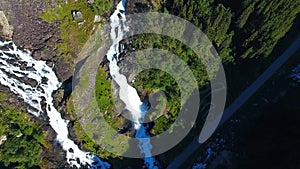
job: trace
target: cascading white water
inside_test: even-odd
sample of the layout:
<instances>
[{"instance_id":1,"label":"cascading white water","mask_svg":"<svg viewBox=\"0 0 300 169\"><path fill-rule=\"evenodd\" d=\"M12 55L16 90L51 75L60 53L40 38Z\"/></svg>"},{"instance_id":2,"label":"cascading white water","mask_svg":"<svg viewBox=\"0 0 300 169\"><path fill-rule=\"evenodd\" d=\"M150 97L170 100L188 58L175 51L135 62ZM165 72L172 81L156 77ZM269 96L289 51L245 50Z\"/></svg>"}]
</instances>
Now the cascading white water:
<instances>
[{"instance_id":1,"label":"cascading white water","mask_svg":"<svg viewBox=\"0 0 300 169\"><path fill-rule=\"evenodd\" d=\"M152 147L149 139L145 139L151 137L147 132L147 126L141 124L145 115L146 111L142 111L144 106L139 97L137 91L133 87L128 84L125 76L119 73L119 68L117 64L117 58L121 51L119 51L119 43L123 38L125 34L129 32L128 28L125 24L126 19L125 14L125 8L124 4L126 4L126 0L123 0L118 4L116 9L110 18L110 22L111 30L110 34L113 41L113 43L109 50L107 54L107 58L109 61L110 74L115 82L120 86L119 96L121 100L125 103L126 107L131 113L134 124L134 127L136 131L136 139L143 138L144 139L140 139L139 146L141 153L144 153L146 157L144 160L145 164L148 168L157 168L155 165L155 159L151 155L151 151Z\"/></svg>"},{"instance_id":2,"label":"cascading white water","mask_svg":"<svg viewBox=\"0 0 300 169\"><path fill-rule=\"evenodd\" d=\"M59 88L61 84L58 80L52 68L48 67L45 61L38 61L32 58L30 52L18 49L16 45L12 42L0 42L0 47L5 48L5 50L0 50L0 83L5 86L9 87L11 91L21 98L29 105L28 112L36 116L39 116L41 112L46 111L50 124L57 134L57 141L61 144L63 149L66 150L66 157L69 164L78 167L81 165L88 165L92 168L108 168L111 166L107 162L103 162L96 156L88 152L81 151L75 143L68 138L68 121L62 118L61 115L54 106L52 96L53 92ZM110 18L111 32L111 36L113 43L107 54L107 58L110 62L109 66L111 75L116 83L120 86L120 91L119 95L121 100L126 104L126 108L130 111L134 121L134 127L137 131L136 134L136 138L146 138L151 136L147 132L147 126L141 124L146 111L142 111L143 104L134 88L128 84L125 76L119 73L119 69L116 56L119 56L119 43L122 39L124 34L128 32L128 27L125 26L125 12L124 1L117 4L117 8ZM149 139L141 139L139 145L141 152L145 154L145 165L149 168L157 168L155 165L155 159L151 155L151 151L152 147ZM26 84L23 78L30 79L35 82L35 85ZM46 105L46 109L42 110L42 105L43 101Z\"/></svg>"},{"instance_id":3,"label":"cascading white water","mask_svg":"<svg viewBox=\"0 0 300 169\"><path fill-rule=\"evenodd\" d=\"M126 104L126 107L131 113L135 123L135 129L138 129L140 126L139 119L141 119L142 115L140 109L140 107L142 104L136 90L131 86L127 83L127 80L125 76L119 73L119 69L120 69L117 64L117 56L120 54L119 49L119 43L122 39L125 33L129 31L125 24L126 19L124 13L125 10L123 5L121 1L117 6L117 8L110 18L111 32L110 31L111 38L113 41L113 43L110 48L107 54L107 58L109 61L110 74L113 78L116 83L120 86L120 90L119 95L120 99ZM118 17L121 16L120 18Z\"/></svg>"},{"instance_id":4,"label":"cascading white water","mask_svg":"<svg viewBox=\"0 0 300 169\"><path fill-rule=\"evenodd\" d=\"M80 165L88 165L95 168L95 167L100 166L103 168L108 168L111 166L107 163L102 161L96 156L91 153L82 151L79 148L73 141L68 138L69 133L68 130L68 121L62 118L61 115L54 106L52 95L61 85L52 68L48 67L45 61L38 61L32 58L30 52L18 49L16 45L12 42L0 42L0 47L5 50L0 50L0 83L5 86L9 87L11 91L24 100L30 107L28 111L35 116L39 116L41 112L46 111L51 126L57 134L57 140L66 152L66 157L69 164L75 166L80 167ZM34 81L33 85L27 84L25 83L24 78ZM46 110L41 109L43 100L46 105ZM79 159L80 163L77 162Z\"/></svg>"},{"instance_id":5,"label":"cascading white water","mask_svg":"<svg viewBox=\"0 0 300 169\"><path fill-rule=\"evenodd\" d=\"M290 75L291 78L297 82L299 82L300 84L300 64L298 65L293 69L291 74Z\"/></svg>"}]
</instances>

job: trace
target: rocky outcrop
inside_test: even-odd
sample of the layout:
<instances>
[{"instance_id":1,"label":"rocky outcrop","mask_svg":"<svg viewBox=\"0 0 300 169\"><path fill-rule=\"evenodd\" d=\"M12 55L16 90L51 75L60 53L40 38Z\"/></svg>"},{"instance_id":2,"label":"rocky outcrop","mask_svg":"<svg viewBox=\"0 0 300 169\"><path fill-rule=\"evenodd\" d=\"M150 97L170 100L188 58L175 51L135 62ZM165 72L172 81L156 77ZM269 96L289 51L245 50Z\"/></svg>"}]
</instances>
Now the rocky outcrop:
<instances>
[{"instance_id":1,"label":"rocky outcrop","mask_svg":"<svg viewBox=\"0 0 300 169\"><path fill-rule=\"evenodd\" d=\"M46 46L51 46L51 40L54 37L59 35L57 31L57 23L50 24L42 20L40 16L44 10L50 7L55 7L47 1L31 0L26 1L12 0L2 0L0 3L0 10L4 12L8 17L8 21L10 25L14 27L13 37L13 41L19 46L24 46L27 48L35 50L40 49Z\"/></svg>"},{"instance_id":2,"label":"rocky outcrop","mask_svg":"<svg viewBox=\"0 0 300 169\"><path fill-rule=\"evenodd\" d=\"M11 93L10 94L10 89L8 87L0 85L0 93L8 93L7 95L7 99L2 104L0 101L0 109L1 107L14 106L18 108L23 111L26 111L28 105L25 104L27 103L25 103L15 95Z\"/></svg>"},{"instance_id":3,"label":"rocky outcrop","mask_svg":"<svg viewBox=\"0 0 300 169\"><path fill-rule=\"evenodd\" d=\"M11 39L13 34L13 27L10 25L9 24L6 15L5 17L5 13L2 11L0 11L0 25L2 28L2 32L3 36L7 37L7 38Z\"/></svg>"},{"instance_id":4,"label":"rocky outcrop","mask_svg":"<svg viewBox=\"0 0 300 169\"><path fill-rule=\"evenodd\" d=\"M62 82L67 79L72 75L72 71L68 63L62 59L58 59L57 50L56 44L61 41L60 36L59 22L48 23L40 18L43 12L50 8L53 8L58 5L53 1L27 0L28 1L10 0L0 0L0 9L5 15L7 19L9 26L1 26L8 31L0 33L0 37L7 39L11 36L13 41L17 46L21 46L32 51L33 55L35 59L47 61L51 66L55 65L55 69L58 77ZM3 25L1 21L3 17L1 17L1 12L0 13L0 25ZM11 31L13 27L13 33Z\"/></svg>"}]
</instances>

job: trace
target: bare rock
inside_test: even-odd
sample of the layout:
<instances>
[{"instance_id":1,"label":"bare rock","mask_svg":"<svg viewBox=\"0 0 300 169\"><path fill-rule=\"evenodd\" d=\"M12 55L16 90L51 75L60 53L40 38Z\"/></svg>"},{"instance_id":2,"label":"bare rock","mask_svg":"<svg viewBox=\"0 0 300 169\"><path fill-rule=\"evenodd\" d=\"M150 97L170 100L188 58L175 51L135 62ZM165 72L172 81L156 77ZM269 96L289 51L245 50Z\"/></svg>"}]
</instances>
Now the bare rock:
<instances>
[{"instance_id":1,"label":"bare rock","mask_svg":"<svg viewBox=\"0 0 300 169\"><path fill-rule=\"evenodd\" d=\"M88 0L89 5L90 4L93 4L94 2L94 0Z\"/></svg>"},{"instance_id":2,"label":"bare rock","mask_svg":"<svg viewBox=\"0 0 300 169\"><path fill-rule=\"evenodd\" d=\"M0 138L0 146L4 144L6 142L7 138L7 136L6 135L2 135Z\"/></svg>"},{"instance_id":3,"label":"bare rock","mask_svg":"<svg viewBox=\"0 0 300 169\"><path fill-rule=\"evenodd\" d=\"M71 63L66 63L68 62L61 60L63 61L56 62L54 66L54 70L60 81L64 81L68 79L69 79L73 72L73 67L71 67Z\"/></svg>"},{"instance_id":4,"label":"bare rock","mask_svg":"<svg viewBox=\"0 0 300 169\"><path fill-rule=\"evenodd\" d=\"M5 15L6 14L2 11L0 11L0 25L2 28L2 32L5 37L11 39L13 35L13 26L9 25L7 18Z\"/></svg>"},{"instance_id":5,"label":"bare rock","mask_svg":"<svg viewBox=\"0 0 300 169\"><path fill-rule=\"evenodd\" d=\"M99 22L101 21L101 17L99 15L95 15L94 19L94 23Z\"/></svg>"},{"instance_id":6,"label":"bare rock","mask_svg":"<svg viewBox=\"0 0 300 169\"><path fill-rule=\"evenodd\" d=\"M57 90L54 95L54 98L56 106L56 107L60 106L57 104L61 103L62 99L63 100L64 95L64 91L61 87L61 89Z\"/></svg>"},{"instance_id":7,"label":"bare rock","mask_svg":"<svg viewBox=\"0 0 300 169\"><path fill-rule=\"evenodd\" d=\"M79 11L72 11L72 16L74 20L81 19L83 18L83 16L81 12Z\"/></svg>"}]
</instances>

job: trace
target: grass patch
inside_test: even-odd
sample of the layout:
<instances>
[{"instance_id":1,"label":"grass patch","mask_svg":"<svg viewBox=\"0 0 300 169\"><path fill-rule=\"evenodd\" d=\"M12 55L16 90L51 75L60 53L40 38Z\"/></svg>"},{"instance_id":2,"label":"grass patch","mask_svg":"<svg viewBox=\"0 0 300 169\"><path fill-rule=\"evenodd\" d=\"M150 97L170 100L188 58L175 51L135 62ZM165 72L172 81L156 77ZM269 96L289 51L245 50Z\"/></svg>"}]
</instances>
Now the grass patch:
<instances>
[{"instance_id":1,"label":"grass patch","mask_svg":"<svg viewBox=\"0 0 300 169\"><path fill-rule=\"evenodd\" d=\"M113 112L115 112L114 107L117 104L113 104L115 103L115 99L113 95L112 94L112 86L111 81L107 80L108 75L107 74L103 69L102 67L99 67L95 88L95 92L97 103L101 113L103 113L103 115L106 121L107 122L115 129L116 129L120 128L122 124L122 120L121 117L116 117Z\"/></svg>"},{"instance_id":2,"label":"grass patch","mask_svg":"<svg viewBox=\"0 0 300 169\"><path fill-rule=\"evenodd\" d=\"M58 6L54 8L51 8L41 15L42 19L50 23L58 21L61 24L59 24L61 36L61 42L57 43L57 46L59 59L63 59L66 62L71 64L69 65L74 65L75 59L71 54L79 54L79 53L84 45L90 37L95 26L99 25L104 23L103 19L100 23L94 23L94 17L96 13L101 15L108 10L112 6L112 2L108 0L99 0L94 2L96 3L92 5L88 4L86 0L79 0L77 1L70 1L66 4L62 3ZM83 18L74 19L72 15L72 11L81 11ZM79 23L84 23L80 26ZM97 7L97 10L93 9Z\"/></svg>"}]
</instances>

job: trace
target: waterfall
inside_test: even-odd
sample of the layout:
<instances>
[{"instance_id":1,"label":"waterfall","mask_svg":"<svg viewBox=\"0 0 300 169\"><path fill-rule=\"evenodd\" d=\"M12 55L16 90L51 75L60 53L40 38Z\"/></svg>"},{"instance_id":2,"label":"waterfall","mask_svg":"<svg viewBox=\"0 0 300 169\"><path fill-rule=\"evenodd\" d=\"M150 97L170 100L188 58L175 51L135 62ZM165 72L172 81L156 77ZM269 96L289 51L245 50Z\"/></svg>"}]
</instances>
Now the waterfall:
<instances>
[{"instance_id":1,"label":"waterfall","mask_svg":"<svg viewBox=\"0 0 300 169\"><path fill-rule=\"evenodd\" d=\"M52 95L61 85L54 71L46 63L46 61L41 61L35 60L30 52L19 48L12 42L4 42L0 41L0 83L5 86L9 87L11 91L29 105L28 112L36 116L40 116L41 112L45 112L49 118L49 122L51 126L57 134L56 139L61 145L66 152L67 162L72 166L80 167L82 165L87 165L93 168L110 168L110 164L101 160L101 159L90 152L85 152L79 149L79 148L72 140L68 138L68 120L63 119L53 103L53 99ZM125 8L126 0L123 0L118 4L116 9L110 18L111 31L110 33L113 43L107 54L107 58L109 62L110 73L116 83L120 86L119 97L126 104L126 108L130 111L132 116L136 133L135 138L145 138L140 140L139 147L142 153L147 157L144 159L146 168L157 168L155 165L155 159L151 155L152 146L150 142L150 136L147 130L149 126L142 124L143 119L147 111L139 97L136 89L129 85L125 76L119 73L119 68L117 64L117 56L119 56L119 43L122 39L125 33L129 32L129 28L125 26ZM41 105L46 105L45 107Z\"/></svg>"},{"instance_id":2,"label":"waterfall","mask_svg":"<svg viewBox=\"0 0 300 169\"><path fill-rule=\"evenodd\" d=\"M52 95L61 85L54 71L47 65L45 61L40 61L33 59L29 51L19 49L13 42L0 42L0 83L5 86L9 87L11 91L29 105L28 112L38 117L41 112L45 112L49 118L49 122L51 126L57 134L56 139L61 145L66 152L67 162L71 165L79 168L82 165L87 165L93 168L100 166L103 168L109 168L110 166L107 162L103 162L96 156L89 152L81 151L77 145L73 141L68 138L69 133L68 130L68 120L63 119L53 103L53 99ZM43 108L42 104L47 106ZM31 80L31 84L27 82Z\"/></svg>"},{"instance_id":3,"label":"waterfall","mask_svg":"<svg viewBox=\"0 0 300 169\"><path fill-rule=\"evenodd\" d=\"M129 85L125 76L119 73L120 69L117 64L117 58L122 51L119 51L119 43L123 38L125 34L129 32L128 28L125 24L126 20L125 13L125 8L124 4L126 4L126 0L122 0L117 6L116 9L110 18L110 22L111 30L110 34L113 41L113 43L107 53L107 59L109 60L109 64L110 74L115 82L119 85L120 89L119 94L120 99L125 103L126 109L130 111L133 120L134 126L136 133L135 137L140 141L139 144L140 151L145 154L146 158L144 158L144 163L147 168L157 168L155 165L155 159L151 156L151 152L152 146L150 142L150 136L147 132L148 126L142 124L144 117L147 112L147 108L144 107L143 102L141 102L140 98L135 88ZM144 139L138 139L143 137Z\"/></svg>"}]
</instances>

